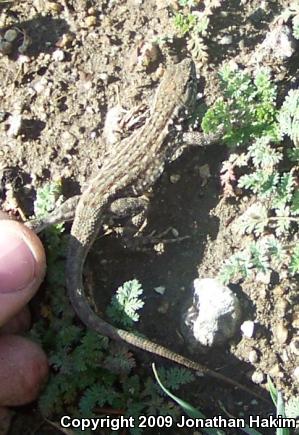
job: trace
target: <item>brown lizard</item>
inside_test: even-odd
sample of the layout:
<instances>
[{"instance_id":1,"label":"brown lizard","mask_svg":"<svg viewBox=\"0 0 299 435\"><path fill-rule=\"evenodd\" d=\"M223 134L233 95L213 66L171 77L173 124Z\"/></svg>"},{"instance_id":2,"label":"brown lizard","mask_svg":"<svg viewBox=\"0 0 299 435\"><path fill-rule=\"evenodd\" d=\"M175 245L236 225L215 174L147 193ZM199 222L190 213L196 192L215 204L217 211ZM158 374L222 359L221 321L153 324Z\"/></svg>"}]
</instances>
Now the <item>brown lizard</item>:
<instances>
[{"instance_id":1,"label":"brown lizard","mask_svg":"<svg viewBox=\"0 0 299 435\"><path fill-rule=\"evenodd\" d=\"M183 113L187 116L188 109L192 108L195 98L196 73L194 63L188 58L178 64L172 65L165 73L155 96L154 105L151 115L144 125L131 136L123 140L117 148L118 152L106 158L96 177L92 179L88 187L83 193L76 207L69 245L66 270L68 295L75 311L84 324L91 329L114 340L121 340L136 347L168 359L184 366L204 373L246 391L251 394L256 395L252 390L225 376L218 373L199 363L190 360L164 347L132 333L113 326L99 317L89 305L83 287L82 276L85 259L95 239L112 202L131 193L138 194L144 193L157 179L161 175L166 160L177 150L173 140L169 140L169 135L173 134L173 124L177 117ZM219 139L219 134L208 136L202 134L199 138L199 145L207 145ZM259 398L265 400L259 394Z\"/></svg>"}]
</instances>

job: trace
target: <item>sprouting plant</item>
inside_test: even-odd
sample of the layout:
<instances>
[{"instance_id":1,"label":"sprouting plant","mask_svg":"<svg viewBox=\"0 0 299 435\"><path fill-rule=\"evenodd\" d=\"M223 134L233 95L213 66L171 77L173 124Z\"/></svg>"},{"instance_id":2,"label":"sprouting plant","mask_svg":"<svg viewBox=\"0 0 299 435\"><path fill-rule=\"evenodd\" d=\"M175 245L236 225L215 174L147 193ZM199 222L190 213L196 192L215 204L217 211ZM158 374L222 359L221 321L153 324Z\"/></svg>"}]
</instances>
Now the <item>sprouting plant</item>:
<instances>
[{"instance_id":1,"label":"sprouting plant","mask_svg":"<svg viewBox=\"0 0 299 435\"><path fill-rule=\"evenodd\" d=\"M179 30L182 35L184 35L192 30L197 20L195 15L190 14L186 15L182 13L177 13L174 18L174 23L175 25Z\"/></svg>"},{"instance_id":2,"label":"sprouting plant","mask_svg":"<svg viewBox=\"0 0 299 435\"><path fill-rule=\"evenodd\" d=\"M144 306L144 302L140 298L143 292L140 283L136 279L131 281L126 282L123 286L119 287L116 293L113 297L111 303L107 309L107 314L112 321L125 327L132 327L133 323L139 320L139 315L137 311Z\"/></svg>"},{"instance_id":3,"label":"sprouting plant","mask_svg":"<svg viewBox=\"0 0 299 435\"><path fill-rule=\"evenodd\" d=\"M208 34L208 28L210 21L210 17L213 13L213 9L219 7L221 4L221 0L207 0L202 4L200 5L198 0L179 0L179 5L183 8L174 14L174 24L180 36L187 36L187 45L193 57L202 62L206 61L208 57L207 50L207 46L205 43L204 39ZM204 5L203 9L199 11L197 7Z\"/></svg>"},{"instance_id":4,"label":"sprouting plant","mask_svg":"<svg viewBox=\"0 0 299 435\"><path fill-rule=\"evenodd\" d=\"M276 120L277 113L276 106L276 86L271 82L269 70L262 68L257 71L253 80L247 73L238 69L235 65L227 64L221 68L219 73L221 89L223 94L206 113L202 121L202 127L205 133L214 133L218 130L220 126L224 126L224 131L223 141L232 147L244 146L250 143L253 139L266 135L273 140L279 140L278 126Z\"/></svg>"},{"instance_id":5,"label":"sprouting plant","mask_svg":"<svg viewBox=\"0 0 299 435\"><path fill-rule=\"evenodd\" d=\"M251 192L256 196L256 201L236 221L235 226L241 234L252 234L255 239L246 249L237 252L225 261L219 275L221 280L226 283L237 278L246 278L257 272L265 274L272 269L278 271L284 269L291 275L298 273L298 255L296 237L293 243L289 242L298 230L299 216L298 166L299 156L298 146L299 130L299 90L290 90L281 108L276 109L276 87L271 83L269 71L264 69L257 70L254 79L244 72L231 66L224 66L220 72L222 95L206 113L202 122L203 129L206 133L215 132L222 126L224 133L223 139L231 148L242 146L242 152L232 154L223 165L220 178L225 197L234 196L234 187ZM295 145L287 148L279 143L284 135L288 135ZM237 174L236 168L242 168L242 172ZM270 232L271 238L265 235Z\"/></svg>"},{"instance_id":6,"label":"sprouting plant","mask_svg":"<svg viewBox=\"0 0 299 435\"><path fill-rule=\"evenodd\" d=\"M60 180L55 182L47 183L42 187L37 189L36 198L34 205L34 211L35 217L40 218L44 217L53 210L54 210L55 206L59 206L63 201L63 197L61 194L61 184Z\"/></svg>"}]
</instances>

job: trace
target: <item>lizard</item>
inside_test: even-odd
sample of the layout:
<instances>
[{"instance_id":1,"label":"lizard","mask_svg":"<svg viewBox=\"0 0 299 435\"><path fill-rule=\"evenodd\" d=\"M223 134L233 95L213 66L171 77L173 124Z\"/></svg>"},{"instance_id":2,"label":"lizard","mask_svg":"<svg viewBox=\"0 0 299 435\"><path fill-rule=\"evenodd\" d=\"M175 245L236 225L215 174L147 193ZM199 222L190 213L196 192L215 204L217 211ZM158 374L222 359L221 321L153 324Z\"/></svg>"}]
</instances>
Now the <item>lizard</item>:
<instances>
[{"instance_id":1,"label":"lizard","mask_svg":"<svg viewBox=\"0 0 299 435\"><path fill-rule=\"evenodd\" d=\"M82 274L85 260L88 253L113 201L127 196L129 191L135 195L142 194L152 186L162 173L167 159L173 155L177 149L175 143L170 138L173 133L173 126L176 119L183 114L184 119L188 116L188 110L194 106L196 91L196 72L194 63L191 59L187 58L177 64L171 65L164 74L155 96L152 113L143 126L130 136L124 139L117 147L117 152L107 156L97 174L90 182L80 199L76 198L74 202L76 206L69 242L66 269L66 285L70 301L77 315L87 327L114 340L125 342L130 345L162 357L194 370L204 373L265 400L263 397L237 382L199 363L189 359L147 339L125 330L115 327L97 315L89 304L84 291ZM202 134L197 137L198 145L208 145L219 139L219 133L212 135L206 135ZM71 212L67 220L73 217ZM34 227L29 221L29 226Z\"/></svg>"}]
</instances>

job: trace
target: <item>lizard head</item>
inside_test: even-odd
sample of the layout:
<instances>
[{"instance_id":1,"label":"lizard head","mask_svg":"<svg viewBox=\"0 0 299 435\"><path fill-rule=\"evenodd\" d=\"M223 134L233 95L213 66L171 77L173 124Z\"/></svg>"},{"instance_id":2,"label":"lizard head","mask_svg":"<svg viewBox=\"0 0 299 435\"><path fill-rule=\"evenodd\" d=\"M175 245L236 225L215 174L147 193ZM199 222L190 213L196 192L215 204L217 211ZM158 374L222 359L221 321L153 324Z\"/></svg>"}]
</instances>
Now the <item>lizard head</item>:
<instances>
[{"instance_id":1,"label":"lizard head","mask_svg":"<svg viewBox=\"0 0 299 435\"><path fill-rule=\"evenodd\" d=\"M169 114L172 118L175 116L180 116L181 112L191 111L195 103L196 91L196 74L195 65L191 58L187 58L179 63L171 65L166 71L158 89L158 97L156 103L160 111L165 111L167 107L173 107L176 113ZM186 113L184 117L186 118Z\"/></svg>"}]
</instances>

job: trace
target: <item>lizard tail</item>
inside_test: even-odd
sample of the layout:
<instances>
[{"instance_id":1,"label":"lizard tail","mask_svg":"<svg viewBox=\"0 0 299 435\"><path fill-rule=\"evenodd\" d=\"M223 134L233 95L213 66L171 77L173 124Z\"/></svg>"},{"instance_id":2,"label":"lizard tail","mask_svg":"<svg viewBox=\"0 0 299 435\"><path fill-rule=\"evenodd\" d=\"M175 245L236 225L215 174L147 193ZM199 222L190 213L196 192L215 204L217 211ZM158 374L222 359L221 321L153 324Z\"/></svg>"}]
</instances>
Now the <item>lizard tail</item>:
<instances>
[{"instance_id":1,"label":"lizard tail","mask_svg":"<svg viewBox=\"0 0 299 435\"><path fill-rule=\"evenodd\" d=\"M170 360L188 368L201 372L228 384L256 397L261 400L270 403L269 399L265 399L262 395L230 378L219 373L201 364L191 360L185 357L147 339L139 336L131 332L114 327L96 314L88 303L84 290L82 280L82 272L85 256L84 254L85 250L82 246L79 241L72 237L69 247L69 253L67 261L67 286L69 298L74 309L81 321L89 328L102 335L107 336L112 339L118 341L123 341L135 347ZM75 263L77 266L75 271L72 265Z\"/></svg>"}]
</instances>

